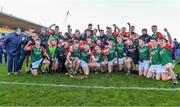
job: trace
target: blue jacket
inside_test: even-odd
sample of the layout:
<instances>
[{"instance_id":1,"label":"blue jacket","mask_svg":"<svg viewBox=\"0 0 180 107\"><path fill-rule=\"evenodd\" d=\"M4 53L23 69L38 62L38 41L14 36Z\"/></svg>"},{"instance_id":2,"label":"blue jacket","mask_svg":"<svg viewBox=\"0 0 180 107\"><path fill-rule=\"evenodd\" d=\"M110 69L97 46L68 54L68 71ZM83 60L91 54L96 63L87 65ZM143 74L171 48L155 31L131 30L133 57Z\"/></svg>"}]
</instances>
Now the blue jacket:
<instances>
[{"instance_id":1,"label":"blue jacket","mask_svg":"<svg viewBox=\"0 0 180 107\"><path fill-rule=\"evenodd\" d=\"M21 36L16 34L15 32L8 34L4 40L5 46L7 53L7 54L15 56L16 55L20 54L21 39Z\"/></svg>"},{"instance_id":2,"label":"blue jacket","mask_svg":"<svg viewBox=\"0 0 180 107\"><path fill-rule=\"evenodd\" d=\"M0 47L0 55L4 54L3 53L4 46L2 44ZM0 42L3 42L4 38L0 38Z\"/></svg>"}]
</instances>

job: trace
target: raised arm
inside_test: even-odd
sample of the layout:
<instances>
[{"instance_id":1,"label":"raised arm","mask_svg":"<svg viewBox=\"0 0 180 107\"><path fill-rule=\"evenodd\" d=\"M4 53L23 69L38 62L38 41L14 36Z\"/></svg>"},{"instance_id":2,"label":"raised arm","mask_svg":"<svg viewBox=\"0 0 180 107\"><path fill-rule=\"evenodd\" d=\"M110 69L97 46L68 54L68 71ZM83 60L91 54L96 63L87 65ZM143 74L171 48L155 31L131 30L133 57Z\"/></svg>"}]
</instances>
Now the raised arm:
<instances>
[{"instance_id":1,"label":"raised arm","mask_svg":"<svg viewBox=\"0 0 180 107\"><path fill-rule=\"evenodd\" d=\"M116 32L117 29L117 32L119 35L121 31L119 27L115 24L113 24L114 28L114 32Z\"/></svg>"},{"instance_id":2,"label":"raised arm","mask_svg":"<svg viewBox=\"0 0 180 107\"><path fill-rule=\"evenodd\" d=\"M170 45L172 42L172 38L170 34L167 29L168 28L164 28L164 30L167 34L168 40Z\"/></svg>"},{"instance_id":3,"label":"raised arm","mask_svg":"<svg viewBox=\"0 0 180 107\"><path fill-rule=\"evenodd\" d=\"M56 25L57 24L54 24L50 25L47 29L47 31L52 28L52 27Z\"/></svg>"},{"instance_id":4,"label":"raised arm","mask_svg":"<svg viewBox=\"0 0 180 107\"><path fill-rule=\"evenodd\" d=\"M127 23L129 27L129 32L130 30L131 25L129 21L128 23Z\"/></svg>"},{"instance_id":5,"label":"raised arm","mask_svg":"<svg viewBox=\"0 0 180 107\"><path fill-rule=\"evenodd\" d=\"M100 25L98 24L97 26L99 33L101 29L100 30Z\"/></svg>"}]
</instances>

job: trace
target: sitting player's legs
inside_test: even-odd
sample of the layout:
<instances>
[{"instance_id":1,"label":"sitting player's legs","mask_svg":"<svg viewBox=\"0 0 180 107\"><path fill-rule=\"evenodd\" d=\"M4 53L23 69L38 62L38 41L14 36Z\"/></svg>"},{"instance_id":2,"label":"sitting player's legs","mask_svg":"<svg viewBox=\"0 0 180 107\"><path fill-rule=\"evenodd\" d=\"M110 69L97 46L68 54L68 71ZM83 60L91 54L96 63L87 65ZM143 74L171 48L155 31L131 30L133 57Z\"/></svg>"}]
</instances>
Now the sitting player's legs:
<instances>
[{"instance_id":1,"label":"sitting player's legs","mask_svg":"<svg viewBox=\"0 0 180 107\"><path fill-rule=\"evenodd\" d=\"M129 57L125 59L125 62L127 70L127 74L129 74L132 66L132 59Z\"/></svg>"},{"instance_id":2,"label":"sitting player's legs","mask_svg":"<svg viewBox=\"0 0 180 107\"><path fill-rule=\"evenodd\" d=\"M38 71L39 67L43 60L44 59L40 59L40 60L33 62L32 63L32 70L31 71L33 76L37 76L38 75Z\"/></svg>"},{"instance_id":3,"label":"sitting player's legs","mask_svg":"<svg viewBox=\"0 0 180 107\"><path fill-rule=\"evenodd\" d=\"M82 68L85 75L89 75L89 69L88 65L85 61L81 60L80 64Z\"/></svg>"},{"instance_id":4,"label":"sitting player's legs","mask_svg":"<svg viewBox=\"0 0 180 107\"><path fill-rule=\"evenodd\" d=\"M149 61L144 61L144 72L143 74L146 78L148 72L149 66L150 65Z\"/></svg>"},{"instance_id":5,"label":"sitting player's legs","mask_svg":"<svg viewBox=\"0 0 180 107\"><path fill-rule=\"evenodd\" d=\"M46 59L44 59L42 64L45 64L45 69L48 69L50 64L50 61Z\"/></svg>"},{"instance_id":6,"label":"sitting player's legs","mask_svg":"<svg viewBox=\"0 0 180 107\"><path fill-rule=\"evenodd\" d=\"M144 63L143 62L139 62L139 71L138 69L139 73L139 76L142 76L143 74L144 67Z\"/></svg>"},{"instance_id":7,"label":"sitting player's legs","mask_svg":"<svg viewBox=\"0 0 180 107\"><path fill-rule=\"evenodd\" d=\"M117 60L115 59L114 59L108 62L108 73L111 73L113 70L114 65L117 64Z\"/></svg>"},{"instance_id":8,"label":"sitting player's legs","mask_svg":"<svg viewBox=\"0 0 180 107\"><path fill-rule=\"evenodd\" d=\"M77 72L79 68L81 60L80 59L76 59L74 63L75 65L74 71Z\"/></svg>"},{"instance_id":9,"label":"sitting player's legs","mask_svg":"<svg viewBox=\"0 0 180 107\"><path fill-rule=\"evenodd\" d=\"M152 78L153 76L154 74L155 76L156 70L155 72L155 67L154 66L156 65L151 65L147 73L147 77L146 75L147 78Z\"/></svg>"},{"instance_id":10,"label":"sitting player's legs","mask_svg":"<svg viewBox=\"0 0 180 107\"><path fill-rule=\"evenodd\" d=\"M165 81L169 79L168 76L167 70L162 66L161 73L161 80Z\"/></svg>"},{"instance_id":11,"label":"sitting player's legs","mask_svg":"<svg viewBox=\"0 0 180 107\"><path fill-rule=\"evenodd\" d=\"M107 64L105 62L101 62L100 66L101 70L102 72L103 70L103 72L107 70Z\"/></svg>"},{"instance_id":12,"label":"sitting player's legs","mask_svg":"<svg viewBox=\"0 0 180 107\"><path fill-rule=\"evenodd\" d=\"M156 80L161 80L161 76L162 72L164 72L162 69L162 65L157 65L155 66L156 76Z\"/></svg>"},{"instance_id":13,"label":"sitting player's legs","mask_svg":"<svg viewBox=\"0 0 180 107\"><path fill-rule=\"evenodd\" d=\"M173 80L177 78L176 77L174 71L172 69L172 63L168 63L167 65L166 63L166 69L168 72L168 73Z\"/></svg>"},{"instance_id":14,"label":"sitting player's legs","mask_svg":"<svg viewBox=\"0 0 180 107\"><path fill-rule=\"evenodd\" d=\"M72 72L72 61L70 61L66 60L65 64L66 70L67 68L68 72Z\"/></svg>"},{"instance_id":15,"label":"sitting player's legs","mask_svg":"<svg viewBox=\"0 0 180 107\"><path fill-rule=\"evenodd\" d=\"M124 67L124 58L119 58L118 61L118 69L119 67L118 71L122 71Z\"/></svg>"},{"instance_id":16,"label":"sitting player's legs","mask_svg":"<svg viewBox=\"0 0 180 107\"><path fill-rule=\"evenodd\" d=\"M149 66L149 61L141 61L143 62L139 62L139 74L140 76L144 75L146 77L148 72Z\"/></svg>"}]
</instances>

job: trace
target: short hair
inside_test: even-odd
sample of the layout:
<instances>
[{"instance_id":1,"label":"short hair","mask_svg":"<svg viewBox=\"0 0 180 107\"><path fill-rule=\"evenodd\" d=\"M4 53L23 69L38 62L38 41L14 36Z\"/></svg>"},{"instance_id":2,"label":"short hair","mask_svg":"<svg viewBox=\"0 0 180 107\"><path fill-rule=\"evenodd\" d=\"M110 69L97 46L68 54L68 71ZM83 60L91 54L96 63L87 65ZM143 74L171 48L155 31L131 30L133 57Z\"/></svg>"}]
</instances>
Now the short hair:
<instances>
[{"instance_id":1,"label":"short hair","mask_svg":"<svg viewBox=\"0 0 180 107\"><path fill-rule=\"evenodd\" d=\"M97 31L97 29L96 28L92 29Z\"/></svg>"},{"instance_id":2,"label":"short hair","mask_svg":"<svg viewBox=\"0 0 180 107\"><path fill-rule=\"evenodd\" d=\"M56 26L54 27L59 29L59 26Z\"/></svg>"},{"instance_id":3,"label":"short hair","mask_svg":"<svg viewBox=\"0 0 180 107\"><path fill-rule=\"evenodd\" d=\"M75 31L76 33L79 32L80 34L80 32L77 28Z\"/></svg>"},{"instance_id":4,"label":"short hair","mask_svg":"<svg viewBox=\"0 0 180 107\"><path fill-rule=\"evenodd\" d=\"M157 29L157 25L153 25L152 27L156 27Z\"/></svg>"},{"instance_id":5,"label":"short hair","mask_svg":"<svg viewBox=\"0 0 180 107\"><path fill-rule=\"evenodd\" d=\"M107 26L106 29L112 29L112 28Z\"/></svg>"},{"instance_id":6,"label":"short hair","mask_svg":"<svg viewBox=\"0 0 180 107\"><path fill-rule=\"evenodd\" d=\"M147 33L147 29L145 28L143 28L142 31L146 31Z\"/></svg>"},{"instance_id":7,"label":"short hair","mask_svg":"<svg viewBox=\"0 0 180 107\"><path fill-rule=\"evenodd\" d=\"M149 39L151 40L155 40L157 43L157 39L153 37L154 38Z\"/></svg>"},{"instance_id":8,"label":"short hair","mask_svg":"<svg viewBox=\"0 0 180 107\"><path fill-rule=\"evenodd\" d=\"M91 22L90 24L89 22L88 26L92 26Z\"/></svg>"}]
</instances>

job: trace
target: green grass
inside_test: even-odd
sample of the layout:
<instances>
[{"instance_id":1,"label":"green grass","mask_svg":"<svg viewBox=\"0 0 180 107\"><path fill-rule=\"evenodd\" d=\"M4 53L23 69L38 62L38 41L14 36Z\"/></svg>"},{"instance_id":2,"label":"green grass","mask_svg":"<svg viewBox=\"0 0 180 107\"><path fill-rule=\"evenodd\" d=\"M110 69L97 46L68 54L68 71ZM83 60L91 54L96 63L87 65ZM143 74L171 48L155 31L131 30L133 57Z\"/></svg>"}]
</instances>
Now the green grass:
<instances>
[{"instance_id":1,"label":"green grass","mask_svg":"<svg viewBox=\"0 0 180 107\"><path fill-rule=\"evenodd\" d=\"M135 105L144 106L161 106L159 105L166 106L180 106L179 100L180 98L180 91L166 91L144 90L126 90L106 89L78 88L57 87L37 86L18 85L0 84L0 105L5 106L26 106L24 105L31 106L60 106L58 105L67 106L78 106L76 105L85 106L120 106L118 105L127 106L131 106ZM171 81L161 82L163 81L156 81L151 79L147 79L143 77L139 77L135 75L127 76L123 73L114 72L111 76L105 73L101 73L97 75L91 74L87 79L83 80L76 80L67 76L63 74L57 74L39 75L38 77L34 77L24 72L17 76L13 75L7 77L7 65L2 64L0 67L0 81L15 82L23 83L50 84L60 84L73 85L103 86L110 87L108 86L117 87L149 87L166 88L170 88ZM180 70L180 66L176 66L174 70L177 72Z\"/></svg>"}]
</instances>

